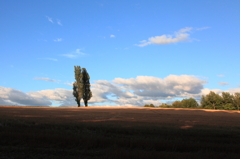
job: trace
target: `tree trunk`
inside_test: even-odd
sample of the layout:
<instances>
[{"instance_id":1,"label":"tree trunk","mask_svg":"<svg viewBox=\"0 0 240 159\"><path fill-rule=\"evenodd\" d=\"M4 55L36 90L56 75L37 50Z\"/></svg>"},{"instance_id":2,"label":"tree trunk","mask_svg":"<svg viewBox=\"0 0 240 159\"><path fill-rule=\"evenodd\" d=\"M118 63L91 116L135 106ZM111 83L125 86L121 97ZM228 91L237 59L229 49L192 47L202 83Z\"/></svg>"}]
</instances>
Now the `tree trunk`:
<instances>
[{"instance_id":1,"label":"tree trunk","mask_svg":"<svg viewBox=\"0 0 240 159\"><path fill-rule=\"evenodd\" d=\"M85 106L86 107L88 107L88 100L84 100Z\"/></svg>"},{"instance_id":2,"label":"tree trunk","mask_svg":"<svg viewBox=\"0 0 240 159\"><path fill-rule=\"evenodd\" d=\"M81 98L78 103L78 107L82 106L80 105L81 101Z\"/></svg>"}]
</instances>

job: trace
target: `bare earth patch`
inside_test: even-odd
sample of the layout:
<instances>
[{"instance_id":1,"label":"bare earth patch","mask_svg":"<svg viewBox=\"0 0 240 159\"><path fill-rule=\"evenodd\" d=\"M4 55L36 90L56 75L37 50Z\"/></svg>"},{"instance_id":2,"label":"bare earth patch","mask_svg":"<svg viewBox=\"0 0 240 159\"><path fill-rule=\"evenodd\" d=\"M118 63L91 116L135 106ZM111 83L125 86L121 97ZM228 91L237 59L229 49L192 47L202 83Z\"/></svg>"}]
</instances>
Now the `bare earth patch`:
<instances>
[{"instance_id":1,"label":"bare earth patch","mask_svg":"<svg viewBox=\"0 0 240 159\"><path fill-rule=\"evenodd\" d=\"M78 108L74 107L69 108L61 107L57 107L52 108L46 107L27 107L5 106L0 106L0 118L10 118L26 120L38 123L72 123L91 122L114 121L122 121L132 123L130 122L137 123L135 122L145 123L149 123L159 125L159 126L174 125L180 128L191 128L198 125L206 126L210 126L233 127L240 126L240 111L212 110L195 109L167 108L141 108L137 107L133 108L103 107L82 107Z\"/></svg>"},{"instance_id":2,"label":"bare earth patch","mask_svg":"<svg viewBox=\"0 0 240 159\"><path fill-rule=\"evenodd\" d=\"M239 158L240 154L240 112L236 111L214 110L193 109L149 108L90 107L71 108L57 107L28 107L6 106L0 106L0 158L95 158L99 159L104 158L125 158L123 159L164 158L188 159L215 158Z\"/></svg>"}]
</instances>

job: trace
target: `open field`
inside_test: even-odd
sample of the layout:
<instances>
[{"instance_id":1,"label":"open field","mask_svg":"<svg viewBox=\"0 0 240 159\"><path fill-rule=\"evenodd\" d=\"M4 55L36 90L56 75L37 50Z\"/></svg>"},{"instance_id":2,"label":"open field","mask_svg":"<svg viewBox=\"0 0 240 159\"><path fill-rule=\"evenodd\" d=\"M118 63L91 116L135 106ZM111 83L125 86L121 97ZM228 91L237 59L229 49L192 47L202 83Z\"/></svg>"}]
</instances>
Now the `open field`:
<instances>
[{"instance_id":1,"label":"open field","mask_svg":"<svg viewBox=\"0 0 240 159\"><path fill-rule=\"evenodd\" d=\"M238 159L240 155L240 112L235 111L194 109L148 108L104 108L100 107L62 108L24 107L0 106L0 158L101 158L122 158L126 159L131 158L135 158L139 159L144 158L176 158L180 159L193 158L197 159L204 158L234 158Z\"/></svg>"}]
</instances>

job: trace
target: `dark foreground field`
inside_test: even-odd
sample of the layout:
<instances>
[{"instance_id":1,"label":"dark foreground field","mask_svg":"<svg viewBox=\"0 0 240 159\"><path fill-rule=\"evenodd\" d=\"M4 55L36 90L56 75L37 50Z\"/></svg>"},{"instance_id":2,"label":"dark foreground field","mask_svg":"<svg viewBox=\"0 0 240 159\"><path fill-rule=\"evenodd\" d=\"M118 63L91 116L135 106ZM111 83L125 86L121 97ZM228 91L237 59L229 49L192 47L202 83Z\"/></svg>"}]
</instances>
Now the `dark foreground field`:
<instances>
[{"instance_id":1,"label":"dark foreground field","mask_svg":"<svg viewBox=\"0 0 240 159\"><path fill-rule=\"evenodd\" d=\"M133 108L56 108L12 107L2 106L0 109L0 158L17 158L21 159L44 158L71 158L122 159L141 159L145 158L150 159L154 159L158 158L165 159L170 159L174 158L179 159L204 159L208 158L215 159L221 159L240 158L240 113L236 111L214 111L182 109Z\"/></svg>"}]
</instances>

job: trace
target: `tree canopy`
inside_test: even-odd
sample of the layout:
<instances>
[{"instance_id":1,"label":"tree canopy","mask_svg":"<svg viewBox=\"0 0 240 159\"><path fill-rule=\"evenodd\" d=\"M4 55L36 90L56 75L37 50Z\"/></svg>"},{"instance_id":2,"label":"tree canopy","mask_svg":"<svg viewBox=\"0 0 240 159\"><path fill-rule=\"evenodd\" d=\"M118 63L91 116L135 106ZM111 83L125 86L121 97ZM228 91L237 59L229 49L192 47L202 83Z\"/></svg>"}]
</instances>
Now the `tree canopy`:
<instances>
[{"instance_id":1,"label":"tree canopy","mask_svg":"<svg viewBox=\"0 0 240 159\"><path fill-rule=\"evenodd\" d=\"M89 101L92 96L92 93L90 89L90 81L89 83L90 77L86 69L84 67L82 70L82 79L83 85L82 90L83 94L82 97L84 101L86 108L88 105L88 99Z\"/></svg>"},{"instance_id":2,"label":"tree canopy","mask_svg":"<svg viewBox=\"0 0 240 159\"><path fill-rule=\"evenodd\" d=\"M86 69L87 68L82 68L82 70L80 66L74 66L75 78L76 81L73 84L73 94L78 105L80 108L81 98L83 98L85 106L86 108L88 105L88 99L89 101L92 96L92 93L90 89L90 83L89 81L90 77Z\"/></svg>"}]
</instances>

